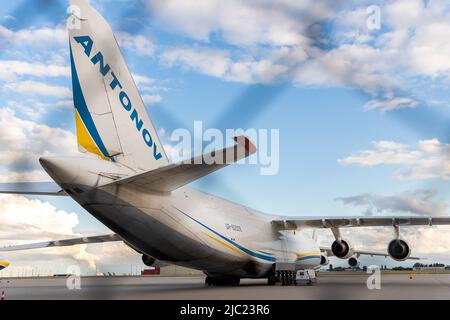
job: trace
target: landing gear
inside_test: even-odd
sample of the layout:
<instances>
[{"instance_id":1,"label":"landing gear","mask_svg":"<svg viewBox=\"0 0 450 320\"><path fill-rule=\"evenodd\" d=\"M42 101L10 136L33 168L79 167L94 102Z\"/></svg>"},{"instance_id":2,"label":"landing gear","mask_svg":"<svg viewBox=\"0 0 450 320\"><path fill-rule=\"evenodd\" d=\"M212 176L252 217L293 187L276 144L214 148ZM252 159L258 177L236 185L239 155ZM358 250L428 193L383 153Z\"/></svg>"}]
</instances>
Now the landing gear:
<instances>
[{"instance_id":1,"label":"landing gear","mask_svg":"<svg viewBox=\"0 0 450 320\"><path fill-rule=\"evenodd\" d=\"M268 285L272 286L277 284L275 283L281 283L281 285L296 285L296 272L294 271L277 271L276 273L274 272L269 273L268 278Z\"/></svg>"},{"instance_id":2,"label":"landing gear","mask_svg":"<svg viewBox=\"0 0 450 320\"><path fill-rule=\"evenodd\" d=\"M294 271L278 271L280 281L283 286L286 285L296 285L296 272Z\"/></svg>"},{"instance_id":3,"label":"landing gear","mask_svg":"<svg viewBox=\"0 0 450 320\"><path fill-rule=\"evenodd\" d=\"M269 271L267 276L268 278L268 285L274 285L277 283L282 283L280 284L284 286L287 285L296 285L296 277L297 271L296 273L295 268L289 268L292 270L287 270L286 266L281 266L286 268L283 268L283 269L274 265L272 269Z\"/></svg>"},{"instance_id":4,"label":"landing gear","mask_svg":"<svg viewBox=\"0 0 450 320\"><path fill-rule=\"evenodd\" d=\"M276 285L276 284L279 280L279 279L275 272L271 271L268 276L268 285L271 286Z\"/></svg>"},{"instance_id":5,"label":"landing gear","mask_svg":"<svg viewBox=\"0 0 450 320\"><path fill-rule=\"evenodd\" d=\"M213 277L207 276L205 279L205 285L208 286L239 286L240 282L240 278L236 277Z\"/></svg>"}]
</instances>

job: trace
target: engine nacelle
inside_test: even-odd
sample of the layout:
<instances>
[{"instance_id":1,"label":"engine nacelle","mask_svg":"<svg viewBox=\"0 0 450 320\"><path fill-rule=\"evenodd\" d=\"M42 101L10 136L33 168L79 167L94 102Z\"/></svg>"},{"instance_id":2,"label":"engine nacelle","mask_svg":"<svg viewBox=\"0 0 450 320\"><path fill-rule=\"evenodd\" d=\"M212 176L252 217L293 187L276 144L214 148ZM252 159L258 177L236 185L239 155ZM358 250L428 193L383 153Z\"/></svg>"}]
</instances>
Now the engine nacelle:
<instances>
[{"instance_id":1,"label":"engine nacelle","mask_svg":"<svg viewBox=\"0 0 450 320\"><path fill-rule=\"evenodd\" d=\"M328 256L327 256L323 254L321 256L320 265L324 266L328 265L330 261L329 260Z\"/></svg>"},{"instance_id":2,"label":"engine nacelle","mask_svg":"<svg viewBox=\"0 0 450 320\"><path fill-rule=\"evenodd\" d=\"M401 239L395 239L391 241L390 241L388 245L388 252L391 258L397 261L403 261L409 258L411 251L409 246L407 242Z\"/></svg>"},{"instance_id":3,"label":"engine nacelle","mask_svg":"<svg viewBox=\"0 0 450 320\"><path fill-rule=\"evenodd\" d=\"M347 259L353 255L353 251L350 245L344 240L339 241L341 242L335 241L334 241L331 247L331 250L334 255L339 258L343 259Z\"/></svg>"},{"instance_id":4,"label":"engine nacelle","mask_svg":"<svg viewBox=\"0 0 450 320\"><path fill-rule=\"evenodd\" d=\"M356 257L351 257L348 259L348 263L350 267L354 268L358 268L360 265L360 260Z\"/></svg>"},{"instance_id":5,"label":"engine nacelle","mask_svg":"<svg viewBox=\"0 0 450 320\"><path fill-rule=\"evenodd\" d=\"M143 256L142 254L142 260L143 262L146 266L150 267L154 265L156 261L156 259L150 256L144 254Z\"/></svg>"}]
</instances>

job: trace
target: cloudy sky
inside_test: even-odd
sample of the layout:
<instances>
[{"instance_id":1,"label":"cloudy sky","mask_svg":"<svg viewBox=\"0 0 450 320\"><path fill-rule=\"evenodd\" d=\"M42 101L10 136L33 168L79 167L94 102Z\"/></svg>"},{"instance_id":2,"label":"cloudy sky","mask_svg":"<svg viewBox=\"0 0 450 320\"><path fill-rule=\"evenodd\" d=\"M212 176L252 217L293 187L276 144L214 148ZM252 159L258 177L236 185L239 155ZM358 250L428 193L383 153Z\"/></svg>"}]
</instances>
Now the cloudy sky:
<instances>
[{"instance_id":1,"label":"cloudy sky","mask_svg":"<svg viewBox=\"0 0 450 320\"><path fill-rule=\"evenodd\" d=\"M449 215L450 166L446 156L450 150L450 90L450 2L428 0L358 1L356 5L345 1L301 0L257 1L213 0L153 0L149 1L91 0L92 4L111 22L146 104L168 150L175 149L169 134L181 126L192 131L194 120L202 120L205 128L256 128L280 130L280 169L277 175L260 175L258 165L230 167L198 182L194 186L266 212L285 215ZM2 3L0 12L0 182L49 180L36 161L40 155L71 154L76 152L72 103L67 34L65 28L67 1L22 0ZM69 198L0 196L0 245L108 232L104 227ZM0 257L13 263L11 274L64 272L68 265L79 264L84 272L107 271L126 272L143 267L137 254L122 244L101 244L80 247L9 254ZM450 228L404 228L404 237L412 243L415 255L429 256L450 264ZM384 250L393 231L382 228L345 231L358 249ZM321 233L322 242L331 243L330 233ZM365 259L365 263L389 263L385 260Z\"/></svg>"}]
</instances>

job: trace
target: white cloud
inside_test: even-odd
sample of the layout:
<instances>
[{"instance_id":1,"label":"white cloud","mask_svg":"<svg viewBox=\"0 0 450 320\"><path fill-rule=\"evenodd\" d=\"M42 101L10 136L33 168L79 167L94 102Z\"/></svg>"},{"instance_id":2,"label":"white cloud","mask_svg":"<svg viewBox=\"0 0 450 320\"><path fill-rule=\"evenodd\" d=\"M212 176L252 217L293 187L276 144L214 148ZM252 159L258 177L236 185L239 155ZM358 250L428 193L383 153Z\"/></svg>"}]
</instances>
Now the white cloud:
<instances>
[{"instance_id":1,"label":"white cloud","mask_svg":"<svg viewBox=\"0 0 450 320\"><path fill-rule=\"evenodd\" d=\"M163 127L159 129L158 132L158 136L161 138L166 136L166 132L164 128Z\"/></svg>"},{"instance_id":2,"label":"white cloud","mask_svg":"<svg viewBox=\"0 0 450 320\"><path fill-rule=\"evenodd\" d=\"M162 99L162 97L158 95L153 95L145 94L143 95L142 96L143 102L148 106L159 103Z\"/></svg>"},{"instance_id":3,"label":"white cloud","mask_svg":"<svg viewBox=\"0 0 450 320\"><path fill-rule=\"evenodd\" d=\"M335 199L341 201L346 205L361 206L366 208L364 214L371 215L378 213L385 213L397 215L400 213L405 213L432 216L446 216L448 205L443 201L434 199L437 193L436 190L420 189L419 190L407 191L397 194L388 196L370 193L366 193L348 197L342 197Z\"/></svg>"},{"instance_id":4,"label":"white cloud","mask_svg":"<svg viewBox=\"0 0 450 320\"><path fill-rule=\"evenodd\" d=\"M411 66L413 70L419 74L435 77L441 75L445 75L450 69L450 45L447 40L450 35L450 22L446 21L447 22L439 22L427 25L417 29L409 47L411 59Z\"/></svg>"},{"instance_id":5,"label":"white cloud","mask_svg":"<svg viewBox=\"0 0 450 320\"><path fill-rule=\"evenodd\" d=\"M65 26L57 26L53 28L24 29L16 30L18 31L11 30L1 25L0 26L0 40L3 44L8 43L12 45L20 47L23 46L30 46L37 47L43 49L56 46L67 45L68 41L68 37L67 32Z\"/></svg>"},{"instance_id":6,"label":"white cloud","mask_svg":"<svg viewBox=\"0 0 450 320\"><path fill-rule=\"evenodd\" d=\"M71 155L76 154L77 147L76 142L76 138L71 132L58 128L54 128L31 121L18 118L10 108L2 108L0 111L0 163L2 164L0 168L0 181L6 182L13 181L50 180L40 166L38 160L39 156L58 155Z\"/></svg>"},{"instance_id":7,"label":"white cloud","mask_svg":"<svg viewBox=\"0 0 450 320\"><path fill-rule=\"evenodd\" d=\"M421 0L396 0L398 1L393 1L385 6L383 12L388 23L393 27L397 29L403 29L413 27L417 24L417 21L423 17L424 9L423 4Z\"/></svg>"},{"instance_id":8,"label":"white cloud","mask_svg":"<svg viewBox=\"0 0 450 320\"><path fill-rule=\"evenodd\" d=\"M52 105L55 106L53 107L64 109L70 109L74 108L74 104L72 100L63 100L59 101Z\"/></svg>"},{"instance_id":9,"label":"white cloud","mask_svg":"<svg viewBox=\"0 0 450 320\"><path fill-rule=\"evenodd\" d=\"M21 196L7 195L0 195L0 221L2 221L2 227L0 231L0 239L4 240L13 241L35 239L41 239L50 237L72 237L76 235L73 230L79 223L78 217L76 213L68 213L57 209L49 203L38 200L31 200ZM17 231L22 230L22 232Z\"/></svg>"},{"instance_id":10,"label":"white cloud","mask_svg":"<svg viewBox=\"0 0 450 320\"><path fill-rule=\"evenodd\" d=\"M61 239L80 236L74 232L74 228L80 223L76 213L68 213L57 209L49 203L38 200L31 200L24 197L11 195L10 196L0 195L0 220L2 223L2 227L0 231L1 246L57 239ZM67 255L81 262L86 262L91 268L95 266L95 257L86 253L84 247L75 247L68 249L47 249L46 254L50 254L54 259L61 255ZM26 255L34 257L34 263L39 263L39 253L33 252L27 252ZM15 258L25 255L24 253L12 254Z\"/></svg>"},{"instance_id":11,"label":"white cloud","mask_svg":"<svg viewBox=\"0 0 450 320\"><path fill-rule=\"evenodd\" d=\"M69 67L65 66L56 65L39 63L33 63L21 61L9 60L0 60L0 80L9 81L14 81L18 75L22 76L24 75L37 77L41 78L48 77L67 77L70 75L70 71Z\"/></svg>"},{"instance_id":12,"label":"white cloud","mask_svg":"<svg viewBox=\"0 0 450 320\"><path fill-rule=\"evenodd\" d=\"M336 12L337 2L319 1L292 1L286 0L278 1L276 5L271 1L247 2L235 0L203 0L199 1L189 0L172 0L166 1L158 0L156 1L148 1L150 9L156 18L163 25L184 33L197 40L207 41L213 34L218 33L228 42L235 45L242 45L246 46L260 44L280 46L301 44L310 41L306 35L309 26L329 18Z\"/></svg>"},{"instance_id":13,"label":"white cloud","mask_svg":"<svg viewBox=\"0 0 450 320\"><path fill-rule=\"evenodd\" d=\"M165 92L170 90L170 88L156 84L157 80L153 78L146 76L135 74L133 74L133 78L141 93L144 92L154 92L158 91L160 92L165 91ZM159 81L158 79L158 82L165 82L163 81Z\"/></svg>"},{"instance_id":14,"label":"white cloud","mask_svg":"<svg viewBox=\"0 0 450 320\"><path fill-rule=\"evenodd\" d=\"M220 77L224 76L231 62L227 52L222 50L203 48L174 48L174 49L164 52L162 56L163 62L171 66L175 65L179 65L186 68L190 68L211 76Z\"/></svg>"},{"instance_id":15,"label":"white cloud","mask_svg":"<svg viewBox=\"0 0 450 320\"><path fill-rule=\"evenodd\" d=\"M163 1L149 1L149 8L165 28L181 32L195 40L203 42L201 46L167 48L162 55L162 60L170 66L177 66L229 81L248 83L263 83L283 81L291 82L299 86L334 86L360 89L373 97L364 107L386 111L407 107L416 107L421 100L429 104L433 99L429 97L419 97L421 82L440 81L445 77L448 81L450 66L450 45L448 41L450 34L450 5L440 1L426 2L419 0L399 0L386 2L381 8L382 32L373 32L367 28L367 2L356 5L342 2L281 0L274 6L272 2L264 0L254 3L230 0L196 1L183 1L179 0ZM227 45L217 44L217 38ZM323 26L333 26L326 31Z\"/></svg>"},{"instance_id":16,"label":"white cloud","mask_svg":"<svg viewBox=\"0 0 450 320\"><path fill-rule=\"evenodd\" d=\"M412 256L426 257L440 255L445 256L447 263L450 263L448 257L450 254L450 237L447 236L450 231L450 226L429 227L425 226L421 227L417 226L406 227L406 226L401 229L401 235L410 245L412 252ZM378 252L386 252L387 248L388 242L394 238L393 231L386 227L365 227L361 228L341 228L342 236L351 243L355 249L362 250L372 250ZM334 240L331 231L318 229L318 233L320 243L325 246L330 246ZM384 263L387 264L388 260Z\"/></svg>"},{"instance_id":17,"label":"white cloud","mask_svg":"<svg viewBox=\"0 0 450 320\"><path fill-rule=\"evenodd\" d=\"M181 48L182 47L168 50L162 54L161 58L164 63L170 66L181 66L182 68L194 70L204 74L223 79L229 81L233 81L245 83L269 83L275 80L279 76L286 72L288 67L281 64L276 64L270 59L255 60L251 58L244 58L240 60L233 60L229 53L224 50L205 48L207 47Z\"/></svg>"},{"instance_id":18,"label":"white cloud","mask_svg":"<svg viewBox=\"0 0 450 320\"><path fill-rule=\"evenodd\" d=\"M19 102L15 100L8 100L5 106L13 110L18 114L20 114L21 118L28 119L36 122L47 116L52 112L58 109L68 109L72 110L74 108L72 100L62 100L54 102L42 102L37 99L32 98L28 99L22 99L25 97L21 96L22 100Z\"/></svg>"},{"instance_id":19,"label":"white cloud","mask_svg":"<svg viewBox=\"0 0 450 320\"><path fill-rule=\"evenodd\" d=\"M51 180L47 173L41 169L37 169L29 168L25 171L20 172L14 171L10 171L9 169L1 168L0 173L0 183L21 182L32 182L47 181ZM12 168L10 170L25 170L22 168L18 169ZM36 162L38 159L36 156Z\"/></svg>"},{"instance_id":20,"label":"white cloud","mask_svg":"<svg viewBox=\"0 0 450 320\"><path fill-rule=\"evenodd\" d=\"M63 239L83 236L73 230L79 225L79 218L76 213L59 210L50 203L37 200L31 200L21 196L7 195L0 195L0 220L2 224L0 231L0 246L39 242L42 241ZM139 263L140 256L123 243L106 243L95 245L82 245L76 246L12 252L4 253L3 257L11 262L10 271L13 275L16 268L27 269L31 276L31 270L41 269L41 274L66 273L66 267L73 265L80 266L85 272L89 271L91 275L97 268L110 270L108 266L118 264L117 259L120 255L121 261L127 261L125 270L129 271L129 263Z\"/></svg>"},{"instance_id":21,"label":"white cloud","mask_svg":"<svg viewBox=\"0 0 450 320\"><path fill-rule=\"evenodd\" d=\"M0 108L0 182L35 181L50 180L37 161L40 156L53 155L76 155L76 138L71 132L58 128L54 128L29 120L19 119L11 108ZM80 266L84 272L93 274L96 269L107 271L120 269L129 272L129 264L133 263L141 267L140 256L123 243L109 243L97 245L65 247L3 253L1 257L11 262L10 268L2 272L1 276L18 275L31 274L32 270L39 270L40 275L51 275L55 273L66 273L67 267L73 265ZM20 196L0 195L0 246L38 242L48 240L54 240L82 236L74 230L79 227L79 219L76 213L59 210L52 204L38 200L33 200ZM93 230L82 235L105 233ZM118 255L126 262L117 262Z\"/></svg>"},{"instance_id":22,"label":"white cloud","mask_svg":"<svg viewBox=\"0 0 450 320\"><path fill-rule=\"evenodd\" d=\"M155 79L151 78L150 77L137 74L133 74L133 78L136 83L136 85L140 86L145 85L151 84L155 82Z\"/></svg>"},{"instance_id":23,"label":"white cloud","mask_svg":"<svg viewBox=\"0 0 450 320\"><path fill-rule=\"evenodd\" d=\"M9 20L14 21L17 19L13 16L9 15L7 15L3 16L4 21L5 20Z\"/></svg>"},{"instance_id":24,"label":"white cloud","mask_svg":"<svg viewBox=\"0 0 450 320\"><path fill-rule=\"evenodd\" d=\"M134 35L124 32L116 32L117 37L119 45L125 49L127 49L139 56L148 57L153 57L155 50L155 44L148 38L142 35Z\"/></svg>"},{"instance_id":25,"label":"white cloud","mask_svg":"<svg viewBox=\"0 0 450 320\"><path fill-rule=\"evenodd\" d=\"M190 154L191 150L184 150L182 144L178 144L174 145L169 143L167 143L163 145L164 149L165 152L171 163L176 163L186 159L184 158L187 158L183 155Z\"/></svg>"},{"instance_id":26,"label":"white cloud","mask_svg":"<svg viewBox=\"0 0 450 320\"><path fill-rule=\"evenodd\" d=\"M388 111L402 107L406 107L413 108L417 106L419 102L415 100L410 98L395 98L393 99L384 101L373 99L375 100L371 100L365 105L365 109L369 110L374 109L379 109L383 111Z\"/></svg>"},{"instance_id":27,"label":"white cloud","mask_svg":"<svg viewBox=\"0 0 450 320\"><path fill-rule=\"evenodd\" d=\"M411 179L441 179L446 180L450 179L450 164L448 157L450 153L450 145L441 142L435 138L433 139L419 141L416 147L406 145L391 141L383 141L373 142L374 148L370 150L363 150L337 161L342 165L358 165L364 167L370 167L382 165L396 165L402 168L395 173L398 178Z\"/></svg>"},{"instance_id":28,"label":"white cloud","mask_svg":"<svg viewBox=\"0 0 450 320\"><path fill-rule=\"evenodd\" d=\"M48 96L62 98L67 98L72 96L71 90L65 87L51 85L41 82L26 80L28 81L21 81L8 83L4 85L4 90L29 96Z\"/></svg>"}]
</instances>

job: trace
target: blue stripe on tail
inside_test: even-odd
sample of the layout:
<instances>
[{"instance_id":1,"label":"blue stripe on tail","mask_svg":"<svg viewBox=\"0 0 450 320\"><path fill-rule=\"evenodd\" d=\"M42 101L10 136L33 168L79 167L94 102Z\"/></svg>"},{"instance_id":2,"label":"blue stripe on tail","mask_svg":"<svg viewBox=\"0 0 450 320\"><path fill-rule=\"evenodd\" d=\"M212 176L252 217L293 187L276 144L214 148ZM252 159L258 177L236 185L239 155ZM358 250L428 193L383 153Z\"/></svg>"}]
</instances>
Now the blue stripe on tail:
<instances>
[{"instance_id":1,"label":"blue stripe on tail","mask_svg":"<svg viewBox=\"0 0 450 320\"><path fill-rule=\"evenodd\" d=\"M111 158L99 134L86 104L85 98L84 98L79 80L76 69L73 57L72 49L70 44L71 69L72 71L72 78L73 94L74 104L79 114L89 133L99 149L105 157L112 159Z\"/></svg>"}]
</instances>

